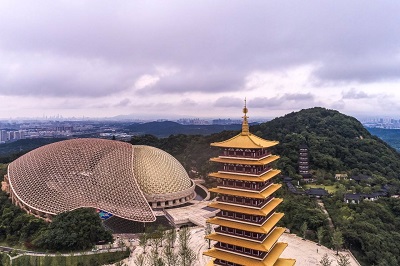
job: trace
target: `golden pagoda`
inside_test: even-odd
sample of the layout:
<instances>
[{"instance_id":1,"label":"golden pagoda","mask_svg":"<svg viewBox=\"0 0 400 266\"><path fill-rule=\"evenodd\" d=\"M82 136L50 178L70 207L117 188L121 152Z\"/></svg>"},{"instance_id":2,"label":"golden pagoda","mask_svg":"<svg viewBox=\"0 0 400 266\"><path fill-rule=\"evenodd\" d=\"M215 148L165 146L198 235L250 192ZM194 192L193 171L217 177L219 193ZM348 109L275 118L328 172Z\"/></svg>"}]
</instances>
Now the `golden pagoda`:
<instances>
[{"instance_id":1,"label":"golden pagoda","mask_svg":"<svg viewBox=\"0 0 400 266\"><path fill-rule=\"evenodd\" d=\"M207 266L244 266L291 266L295 265L295 260L279 258L283 250L287 247L287 243L277 242L285 229L276 225L284 214L275 211L276 207L281 203L282 199L273 197L273 193L280 188L281 184L275 184L270 180L281 172L272 168L271 163L277 160L279 156L271 155L270 148L279 142L266 140L251 134L249 130L246 101L242 112L244 113L241 133L225 141L212 143L211 146L220 147L220 155L209 160L220 164L220 170L209 175L218 179L218 186L209 190L218 194L217 199L208 205L221 211L214 217L206 221L217 226L214 233L208 234L206 238L217 242L212 249L205 251L204 255L214 258Z\"/></svg>"}]
</instances>

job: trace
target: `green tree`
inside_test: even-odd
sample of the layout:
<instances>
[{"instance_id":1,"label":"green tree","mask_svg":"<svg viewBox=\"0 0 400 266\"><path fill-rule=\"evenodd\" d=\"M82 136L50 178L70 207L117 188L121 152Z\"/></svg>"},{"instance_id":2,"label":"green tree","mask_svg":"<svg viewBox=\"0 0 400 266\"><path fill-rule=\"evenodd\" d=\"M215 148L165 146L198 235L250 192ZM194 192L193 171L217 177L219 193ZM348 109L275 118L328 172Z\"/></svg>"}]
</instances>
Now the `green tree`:
<instances>
[{"instance_id":1,"label":"green tree","mask_svg":"<svg viewBox=\"0 0 400 266\"><path fill-rule=\"evenodd\" d=\"M148 256L148 260L150 264L150 265L155 266L163 266L165 265L163 261L162 257L160 257L158 252L154 249L153 249Z\"/></svg>"},{"instance_id":2,"label":"green tree","mask_svg":"<svg viewBox=\"0 0 400 266\"><path fill-rule=\"evenodd\" d=\"M179 230L179 252L180 262L182 266L190 266L196 259L196 255L194 251L190 248L189 243L191 238L191 234L189 228L185 227Z\"/></svg>"},{"instance_id":3,"label":"green tree","mask_svg":"<svg viewBox=\"0 0 400 266\"><path fill-rule=\"evenodd\" d=\"M165 237L168 245L169 244L172 248L174 247L177 236L177 233L175 228L169 230L165 233Z\"/></svg>"},{"instance_id":4,"label":"green tree","mask_svg":"<svg viewBox=\"0 0 400 266\"><path fill-rule=\"evenodd\" d=\"M318 245L321 245L321 243L323 239L325 232L325 231L323 227L319 227L317 231Z\"/></svg>"},{"instance_id":5,"label":"green tree","mask_svg":"<svg viewBox=\"0 0 400 266\"><path fill-rule=\"evenodd\" d=\"M149 238L147 233L145 232L143 233L139 236L139 246L143 248L143 252L145 255L146 251L147 245L149 241Z\"/></svg>"},{"instance_id":6,"label":"green tree","mask_svg":"<svg viewBox=\"0 0 400 266\"><path fill-rule=\"evenodd\" d=\"M339 254L338 256L340 257L337 259L337 262L338 266L349 266L351 265L348 255Z\"/></svg>"},{"instance_id":7,"label":"green tree","mask_svg":"<svg viewBox=\"0 0 400 266\"><path fill-rule=\"evenodd\" d=\"M334 230L331 241L333 246L335 247L338 256L338 252L339 250L342 246L344 242L342 234L342 232L338 230Z\"/></svg>"},{"instance_id":8,"label":"green tree","mask_svg":"<svg viewBox=\"0 0 400 266\"><path fill-rule=\"evenodd\" d=\"M306 235L308 227L307 222L304 222L301 227L300 229L302 234L303 239L306 239Z\"/></svg>"},{"instance_id":9,"label":"green tree","mask_svg":"<svg viewBox=\"0 0 400 266\"><path fill-rule=\"evenodd\" d=\"M164 229L159 227L151 233L149 234L150 240L150 242L152 246L155 253L158 253L158 249L161 245L162 247L162 243L165 236Z\"/></svg>"},{"instance_id":10,"label":"green tree","mask_svg":"<svg viewBox=\"0 0 400 266\"><path fill-rule=\"evenodd\" d=\"M332 261L331 261L326 253L325 253L322 258L319 262L320 262L321 266L330 266L332 265Z\"/></svg>"},{"instance_id":11,"label":"green tree","mask_svg":"<svg viewBox=\"0 0 400 266\"><path fill-rule=\"evenodd\" d=\"M178 258L175 253L174 249L168 241L167 244L164 248L163 251L163 255L164 261L166 266L173 266L178 265Z\"/></svg>"},{"instance_id":12,"label":"green tree","mask_svg":"<svg viewBox=\"0 0 400 266\"><path fill-rule=\"evenodd\" d=\"M210 223L206 223L205 232L205 234L206 236L211 234L212 232L212 227ZM206 240L208 243L208 249L212 248L211 247L211 241L210 239L206 239Z\"/></svg>"},{"instance_id":13,"label":"green tree","mask_svg":"<svg viewBox=\"0 0 400 266\"><path fill-rule=\"evenodd\" d=\"M81 250L92 248L96 242L101 241L109 242L112 240L112 236L110 232L105 230L99 217L93 209L87 209L83 208L68 212L62 213L54 217L52 222L46 230L42 233L39 236L34 242L39 247L45 249L60 251Z\"/></svg>"},{"instance_id":14,"label":"green tree","mask_svg":"<svg viewBox=\"0 0 400 266\"><path fill-rule=\"evenodd\" d=\"M133 261L136 266L145 266L146 264L146 258L143 254L139 254L135 256L133 260Z\"/></svg>"}]
</instances>

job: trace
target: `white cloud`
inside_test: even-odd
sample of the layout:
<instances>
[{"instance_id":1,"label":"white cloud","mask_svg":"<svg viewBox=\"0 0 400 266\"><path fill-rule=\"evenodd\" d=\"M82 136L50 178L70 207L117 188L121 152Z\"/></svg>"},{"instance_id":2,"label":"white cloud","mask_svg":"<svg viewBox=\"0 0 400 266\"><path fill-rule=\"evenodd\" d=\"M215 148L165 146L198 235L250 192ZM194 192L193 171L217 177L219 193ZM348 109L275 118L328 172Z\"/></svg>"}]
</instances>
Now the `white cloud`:
<instances>
[{"instance_id":1,"label":"white cloud","mask_svg":"<svg viewBox=\"0 0 400 266\"><path fill-rule=\"evenodd\" d=\"M137 89L141 89L155 85L160 79L160 77L155 75L141 75L136 81L134 85L134 88Z\"/></svg>"}]
</instances>

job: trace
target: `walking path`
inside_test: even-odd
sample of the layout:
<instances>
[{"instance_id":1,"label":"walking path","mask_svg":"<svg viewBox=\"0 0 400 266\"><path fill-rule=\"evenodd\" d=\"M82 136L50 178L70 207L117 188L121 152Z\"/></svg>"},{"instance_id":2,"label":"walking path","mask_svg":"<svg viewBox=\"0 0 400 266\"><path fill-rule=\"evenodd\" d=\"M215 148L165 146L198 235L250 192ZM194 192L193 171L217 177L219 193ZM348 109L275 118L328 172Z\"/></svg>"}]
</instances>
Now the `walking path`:
<instances>
[{"instance_id":1,"label":"walking path","mask_svg":"<svg viewBox=\"0 0 400 266\"><path fill-rule=\"evenodd\" d=\"M320 207L324 214L325 213L327 216L328 222L331 229L334 229L334 225L330 216L324 205L324 204L322 200L317 200L317 203Z\"/></svg>"}]
</instances>

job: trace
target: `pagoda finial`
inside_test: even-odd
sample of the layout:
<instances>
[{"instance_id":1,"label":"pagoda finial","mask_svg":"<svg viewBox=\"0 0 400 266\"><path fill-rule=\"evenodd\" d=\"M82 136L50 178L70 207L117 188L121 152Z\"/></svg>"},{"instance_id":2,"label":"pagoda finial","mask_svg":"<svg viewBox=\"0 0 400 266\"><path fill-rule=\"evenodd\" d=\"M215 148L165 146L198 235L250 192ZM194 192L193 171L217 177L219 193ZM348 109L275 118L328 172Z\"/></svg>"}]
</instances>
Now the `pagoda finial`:
<instances>
[{"instance_id":1,"label":"pagoda finial","mask_svg":"<svg viewBox=\"0 0 400 266\"><path fill-rule=\"evenodd\" d=\"M246 97L244 101L245 103L243 110L244 115L243 118L242 129L242 133L240 134L245 135L249 135L249 133L250 135L248 122L247 117L248 119L247 112L248 114L247 104Z\"/></svg>"}]
</instances>

